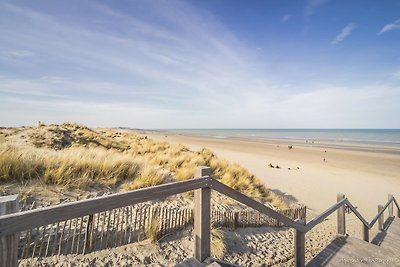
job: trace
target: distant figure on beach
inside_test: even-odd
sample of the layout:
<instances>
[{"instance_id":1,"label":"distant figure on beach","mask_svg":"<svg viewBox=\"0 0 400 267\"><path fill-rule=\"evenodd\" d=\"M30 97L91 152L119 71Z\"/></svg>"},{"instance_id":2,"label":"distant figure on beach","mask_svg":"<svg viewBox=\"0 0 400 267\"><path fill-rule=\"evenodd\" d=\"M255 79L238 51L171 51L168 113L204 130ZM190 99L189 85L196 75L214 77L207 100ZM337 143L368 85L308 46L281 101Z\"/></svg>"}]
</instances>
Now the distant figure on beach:
<instances>
[{"instance_id":1,"label":"distant figure on beach","mask_svg":"<svg viewBox=\"0 0 400 267\"><path fill-rule=\"evenodd\" d=\"M147 136L146 135L144 139L147 140Z\"/></svg>"},{"instance_id":2,"label":"distant figure on beach","mask_svg":"<svg viewBox=\"0 0 400 267\"><path fill-rule=\"evenodd\" d=\"M294 147L291 145L289 145L288 148L291 149Z\"/></svg>"}]
</instances>

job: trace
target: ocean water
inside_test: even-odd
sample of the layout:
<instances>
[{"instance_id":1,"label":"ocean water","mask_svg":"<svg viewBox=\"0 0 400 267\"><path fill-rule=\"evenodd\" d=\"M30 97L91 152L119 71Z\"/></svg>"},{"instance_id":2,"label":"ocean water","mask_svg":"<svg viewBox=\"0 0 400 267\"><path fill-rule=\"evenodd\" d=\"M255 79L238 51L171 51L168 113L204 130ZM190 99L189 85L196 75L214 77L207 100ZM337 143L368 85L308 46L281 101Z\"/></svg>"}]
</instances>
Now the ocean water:
<instances>
[{"instance_id":1,"label":"ocean water","mask_svg":"<svg viewBox=\"0 0 400 267\"><path fill-rule=\"evenodd\" d=\"M327 142L350 143L375 145L400 146L400 129L168 129L167 131L175 133L207 137L218 138L237 137L244 138L269 139L303 140L312 143L312 141L319 142Z\"/></svg>"}]
</instances>

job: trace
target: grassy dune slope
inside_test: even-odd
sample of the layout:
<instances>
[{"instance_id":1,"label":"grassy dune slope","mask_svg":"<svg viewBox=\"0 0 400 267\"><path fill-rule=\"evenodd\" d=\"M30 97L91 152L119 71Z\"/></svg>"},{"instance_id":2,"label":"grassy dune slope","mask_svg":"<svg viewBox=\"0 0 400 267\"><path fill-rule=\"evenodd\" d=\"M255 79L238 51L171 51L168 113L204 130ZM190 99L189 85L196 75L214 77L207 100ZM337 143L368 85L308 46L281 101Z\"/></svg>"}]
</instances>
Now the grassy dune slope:
<instances>
[{"instance_id":1,"label":"grassy dune slope","mask_svg":"<svg viewBox=\"0 0 400 267\"><path fill-rule=\"evenodd\" d=\"M218 158L213 152L205 148L199 151L191 151L183 145L177 145L151 140L128 131L112 129L91 129L85 126L69 123L60 125L55 125L27 128L0 129L0 182L10 182L36 179L48 184L53 184L66 186L73 188L85 189L89 186L106 186L114 188L120 186L126 190L130 190L164 183L173 180L184 180L193 178L195 167L204 165L210 166L217 179L247 195L262 201L269 202L282 209L286 204L272 192L268 190L262 182L244 168L240 166Z\"/></svg>"}]
</instances>

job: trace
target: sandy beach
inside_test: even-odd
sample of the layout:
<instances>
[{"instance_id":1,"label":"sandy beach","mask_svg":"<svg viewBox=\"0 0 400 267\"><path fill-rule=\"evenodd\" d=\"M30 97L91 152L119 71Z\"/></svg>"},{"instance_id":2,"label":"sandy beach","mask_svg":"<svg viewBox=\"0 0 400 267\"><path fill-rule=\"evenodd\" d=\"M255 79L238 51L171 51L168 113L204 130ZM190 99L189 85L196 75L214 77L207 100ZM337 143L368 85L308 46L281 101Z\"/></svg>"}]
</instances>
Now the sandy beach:
<instances>
[{"instance_id":1,"label":"sandy beach","mask_svg":"<svg viewBox=\"0 0 400 267\"><path fill-rule=\"evenodd\" d=\"M349 199L367 219L371 220L376 213L378 204L384 204L387 200L389 194L400 195L400 152L398 147L385 147L350 144L345 148L331 148L335 145L344 146L332 142L328 144L314 143L314 147L306 146L304 141L275 140L265 141L236 138L210 138L162 132L145 132L151 138L186 145L195 150L205 147L210 148L220 157L232 162L237 162L253 173L275 191L306 205L316 213L321 212L335 203L337 193L344 193ZM268 167L270 163L274 166L279 165L280 169ZM293 145L293 149L289 149L287 145Z\"/></svg>"},{"instance_id":2,"label":"sandy beach","mask_svg":"<svg viewBox=\"0 0 400 267\"><path fill-rule=\"evenodd\" d=\"M189 160L195 159L202 153L210 154L222 161L226 160L230 164L237 163L250 171L239 174L248 177L254 174L272 191L288 200L307 205L307 222L335 203L337 193L344 193L369 222L377 213L377 205L386 203L388 192L398 196L400 183L396 176L400 168L400 154L398 148L348 144L323 143L315 142L310 144L300 140L270 140L235 138L210 138L156 131L109 129L102 128L90 129L82 125L65 124L28 128L2 129L3 145L14 146L14 150L4 150L3 154L19 150L27 155L34 155L48 166L60 166L59 162L72 162L71 168L77 164L74 160L88 159L94 171L103 160L113 158L115 162L109 166L115 169L118 159L128 164L132 158L146 162L148 168L158 163L158 170L171 174L159 183L167 183L177 179L177 169L172 172L173 160L182 156L177 154L162 154L164 149L173 153L187 153ZM185 230L163 235L161 239L154 243L147 239L120 246L109 246L85 255L76 252L64 253L42 257L36 256L20 258L20 266L85 266L89 265L112 266L173 266L193 256L193 231L190 225ZM218 258L243 266L293 266L294 229L285 227L250 227L236 228L224 227L218 228L223 249ZM67 184L46 183L40 179L21 182L10 180L1 187L1 195L21 194L22 210L52 205L101 196L123 191L130 182L122 180L120 184L113 183L114 179L96 180L101 173L89 181L74 178L74 172L70 172L68 177L59 176L60 182L76 179L75 184L91 185L80 189ZM306 234L306 261L310 260L337 235L336 212ZM150 205L168 205L175 208L193 208L193 201L182 195L156 201ZM361 224L354 214L346 214L346 234L360 238L362 231ZM244 208L214 193L212 198L213 210L226 205L240 209ZM117 220L114 212L112 225L128 217L118 210ZM26 158L25 154L18 154L17 163ZM377 232L377 225L370 232L371 239ZM171 160L168 164L163 161L163 156ZM106 221L109 229L108 221L102 217L102 225ZM141 180L139 175L135 180ZM42 249L39 245L39 255Z\"/></svg>"}]
</instances>

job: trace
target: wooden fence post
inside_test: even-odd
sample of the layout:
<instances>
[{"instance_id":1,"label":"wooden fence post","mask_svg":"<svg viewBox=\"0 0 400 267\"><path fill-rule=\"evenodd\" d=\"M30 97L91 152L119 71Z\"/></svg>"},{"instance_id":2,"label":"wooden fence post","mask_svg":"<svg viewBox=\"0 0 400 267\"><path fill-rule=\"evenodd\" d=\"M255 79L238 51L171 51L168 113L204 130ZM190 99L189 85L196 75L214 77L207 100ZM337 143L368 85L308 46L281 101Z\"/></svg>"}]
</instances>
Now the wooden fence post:
<instances>
[{"instance_id":1,"label":"wooden fence post","mask_svg":"<svg viewBox=\"0 0 400 267\"><path fill-rule=\"evenodd\" d=\"M379 216L378 221L378 228L381 232L383 230L383 226L384 218L383 213ZM383 211L383 207L382 205L378 205L378 211L379 213L382 209Z\"/></svg>"},{"instance_id":2,"label":"wooden fence post","mask_svg":"<svg viewBox=\"0 0 400 267\"><path fill-rule=\"evenodd\" d=\"M343 205L337 209L337 220L338 234L343 235L347 234L346 233L346 229L345 214L345 206ZM337 195L337 202L339 202L345 198L345 195L340 193L338 194Z\"/></svg>"},{"instance_id":3,"label":"wooden fence post","mask_svg":"<svg viewBox=\"0 0 400 267\"><path fill-rule=\"evenodd\" d=\"M208 257L210 257L210 233L211 235L210 226L210 212L211 190L209 187L195 190L194 226L195 252L195 257L198 261L202 262ZM208 167L197 167L195 178L198 178L206 176L211 176L211 169Z\"/></svg>"},{"instance_id":4,"label":"wooden fence post","mask_svg":"<svg viewBox=\"0 0 400 267\"><path fill-rule=\"evenodd\" d=\"M388 200L392 200L389 205L388 208L389 217L393 217L393 202L392 198L393 200L393 195L391 194L388 195Z\"/></svg>"},{"instance_id":5,"label":"wooden fence post","mask_svg":"<svg viewBox=\"0 0 400 267\"><path fill-rule=\"evenodd\" d=\"M295 266L298 267L304 267L305 265L305 233L295 229L294 239L295 243L295 252L294 250L295 258ZM296 222L304 225L305 223L304 221L300 219L296 219Z\"/></svg>"},{"instance_id":6,"label":"wooden fence post","mask_svg":"<svg viewBox=\"0 0 400 267\"><path fill-rule=\"evenodd\" d=\"M18 253L19 233L15 233L1 237L0 238L0 266L14 267L18 266ZM11 196L0 197L0 216L16 212L18 212L19 206L19 200L18 195L9 195Z\"/></svg>"},{"instance_id":7,"label":"wooden fence post","mask_svg":"<svg viewBox=\"0 0 400 267\"><path fill-rule=\"evenodd\" d=\"M363 240L367 242L369 242L369 230L368 226L367 226L363 224Z\"/></svg>"}]
</instances>

